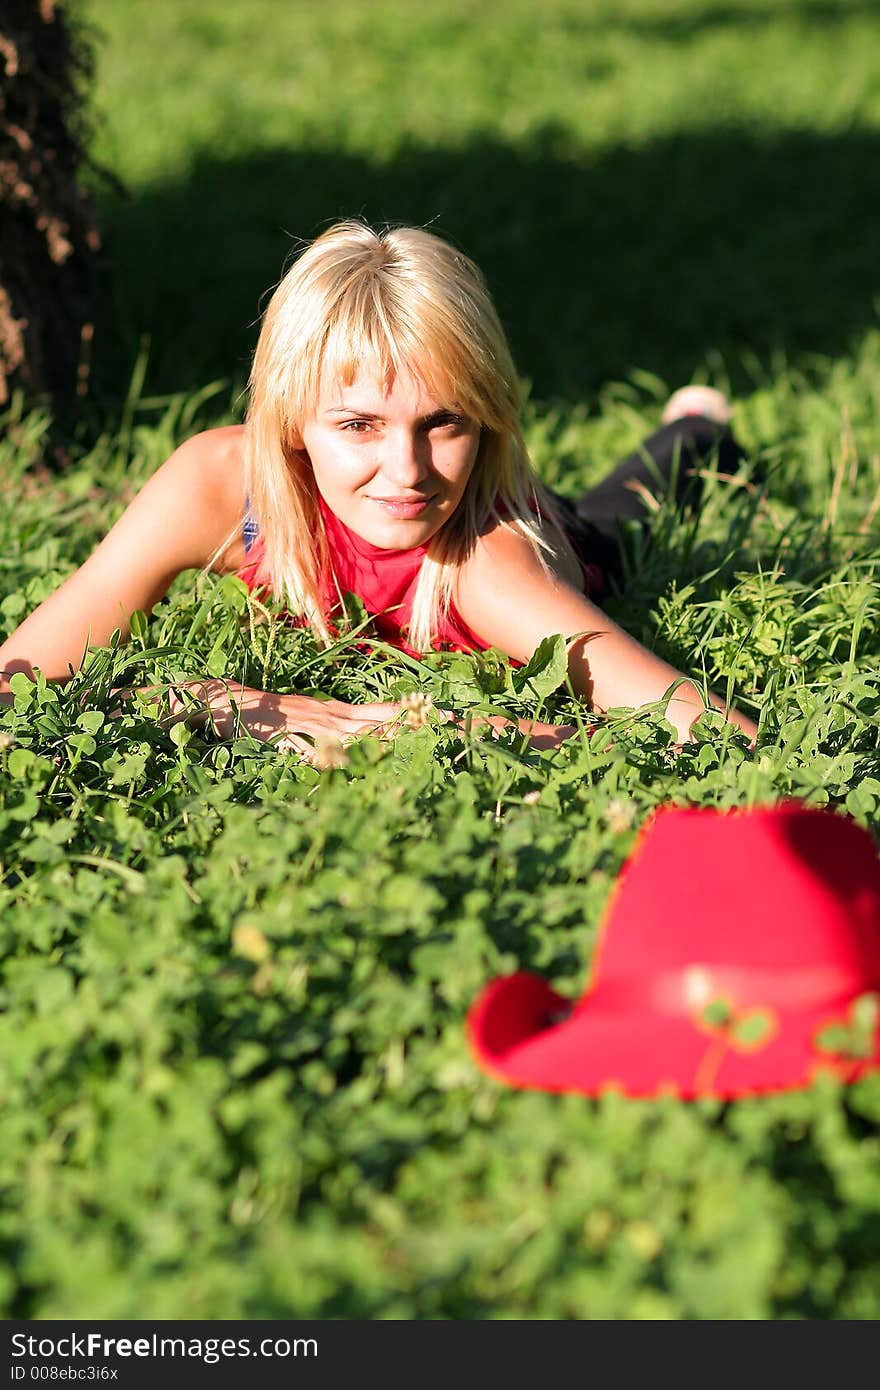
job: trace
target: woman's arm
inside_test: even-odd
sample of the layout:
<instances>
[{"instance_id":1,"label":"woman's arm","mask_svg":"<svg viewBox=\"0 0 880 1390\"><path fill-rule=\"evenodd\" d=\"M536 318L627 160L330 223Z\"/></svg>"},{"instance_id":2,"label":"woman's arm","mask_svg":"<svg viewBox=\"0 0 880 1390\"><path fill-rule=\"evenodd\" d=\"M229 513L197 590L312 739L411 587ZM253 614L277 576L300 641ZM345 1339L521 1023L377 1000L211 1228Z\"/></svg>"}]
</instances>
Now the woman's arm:
<instances>
[{"instance_id":1,"label":"woman's arm","mask_svg":"<svg viewBox=\"0 0 880 1390\"><path fill-rule=\"evenodd\" d=\"M19 670L30 676L38 666L49 680L65 680L80 668L89 646L103 646L117 627L124 641L129 636L131 615L138 610L149 612L181 570L202 567L235 524L235 489L229 485L234 471L238 432L234 428L208 431L185 442L151 477L86 562L51 595L0 645L0 691L8 689L8 676ZM243 495L238 501L238 515L243 509Z\"/></svg>"},{"instance_id":2,"label":"woman's arm","mask_svg":"<svg viewBox=\"0 0 880 1390\"><path fill-rule=\"evenodd\" d=\"M27 618L0 647L0 704L13 701L8 678L19 670L32 678L38 666L49 680L64 681L81 666L89 646L103 646L117 627L124 641L129 636L131 615L138 610L149 612L181 571L204 567L244 514L244 498L240 426L208 431L185 442L151 477L88 560ZM188 683L197 703L191 715L180 699L171 696L171 714L205 722L209 713L219 734L232 733L235 718L230 695L238 707L240 725L262 741L279 736L279 747L313 751L302 735L346 740L395 718L401 706L389 704L354 706L293 695L278 695L216 680Z\"/></svg>"},{"instance_id":3,"label":"woman's arm","mask_svg":"<svg viewBox=\"0 0 880 1390\"><path fill-rule=\"evenodd\" d=\"M527 661L544 637L555 633L576 634L569 646L569 675L573 690L600 712L616 706L639 706L660 701L675 680L685 680L668 702L665 714L683 742L688 738L692 722L704 711L703 699L695 683L633 639L560 574L545 575L528 540L499 524L482 538L460 572L456 603L465 622L486 641L519 660ZM758 731L753 722L734 708L727 708L719 697L710 694L710 702L753 741Z\"/></svg>"}]
</instances>

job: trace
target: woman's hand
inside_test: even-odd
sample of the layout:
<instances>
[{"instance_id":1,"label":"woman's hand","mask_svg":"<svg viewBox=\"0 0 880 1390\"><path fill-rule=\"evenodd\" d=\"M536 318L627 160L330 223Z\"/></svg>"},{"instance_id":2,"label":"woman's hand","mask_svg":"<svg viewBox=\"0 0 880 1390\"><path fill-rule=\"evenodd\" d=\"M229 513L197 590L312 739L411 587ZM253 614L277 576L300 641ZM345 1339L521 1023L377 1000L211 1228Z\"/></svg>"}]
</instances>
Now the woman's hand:
<instances>
[{"instance_id":1,"label":"woman's hand","mask_svg":"<svg viewBox=\"0 0 880 1390\"><path fill-rule=\"evenodd\" d=\"M503 716L491 716L473 715L471 719L471 727L478 730L482 725L488 724L492 730L492 737L497 737L501 730L515 723L521 733L528 737L530 745L539 750L557 749L565 740L578 733L578 726L547 724L528 719L513 721ZM466 728L466 716L452 716L456 724L462 728Z\"/></svg>"},{"instance_id":2,"label":"woman's hand","mask_svg":"<svg viewBox=\"0 0 880 1390\"><path fill-rule=\"evenodd\" d=\"M244 729L260 741L271 742L279 752L297 751L311 762L320 743L343 746L372 731L384 736L395 733L402 707L399 703L366 703L357 705L292 694L279 694L246 687L219 679L183 682L170 690L170 714L164 722L166 726L185 721L194 726L210 723L219 738L232 738L237 730ZM186 690L195 700L183 697ZM140 693L153 693L144 687Z\"/></svg>"},{"instance_id":3,"label":"woman's hand","mask_svg":"<svg viewBox=\"0 0 880 1390\"><path fill-rule=\"evenodd\" d=\"M170 689L170 713L163 722L166 727L185 720L195 727L210 722L219 738L232 738L236 729L236 716L231 700L239 707L239 726L261 741L272 741L279 751L298 751L309 761L317 751L306 735L320 743L345 745L373 731L384 737L394 736L402 727L419 727L424 718L412 715L407 701L354 704L297 695L283 695L230 684L220 679L183 682ZM522 718L514 723L536 749L554 749L578 732L577 726L548 724ZM462 715L441 708L437 711L443 722L452 722L464 731L469 720L474 731L488 725L494 737L515 722L504 716ZM139 694L161 694L160 687L141 687ZM115 694L126 699L134 692L118 690ZM186 699L182 692L187 691L195 699Z\"/></svg>"}]
</instances>

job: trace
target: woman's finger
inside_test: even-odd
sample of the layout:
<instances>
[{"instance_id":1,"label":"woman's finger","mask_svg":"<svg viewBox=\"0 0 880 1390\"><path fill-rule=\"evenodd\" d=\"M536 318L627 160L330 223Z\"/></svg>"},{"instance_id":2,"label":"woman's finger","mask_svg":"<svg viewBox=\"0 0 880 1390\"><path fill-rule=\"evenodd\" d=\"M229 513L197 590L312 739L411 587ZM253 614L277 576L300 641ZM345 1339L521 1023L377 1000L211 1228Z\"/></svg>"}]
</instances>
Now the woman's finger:
<instances>
[{"instance_id":1,"label":"woman's finger","mask_svg":"<svg viewBox=\"0 0 880 1390\"><path fill-rule=\"evenodd\" d=\"M361 714L366 717L387 718L393 717L401 712L402 706L399 702L373 702L355 703L333 700L317 702L324 708L336 714L347 715Z\"/></svg>"},{"instance_id":2,"label":"woman's finger","mask_svg":"<svg viewBox=\"0 0 880 1390\"><path fill-rule=\"evenodd\" d=\"M379 732L395 727L398 722L396 718L373 719L360 717L353 713L334 722L330 731L343 734L368 732L372 730Z\"/></svg>"},{"instance_id":3,"label":"woman's finger","mask_svg":"<svg viewBox=\"0 0 880 1390\"><path fill-rule=\"evenodd\" d=\"M372 723L363 725L358 731L360 735L365 736L373 733L383 739L396 734L400 731L400 726L397 722L392 720L378 725Z\"/></svg>"}]
</instances>

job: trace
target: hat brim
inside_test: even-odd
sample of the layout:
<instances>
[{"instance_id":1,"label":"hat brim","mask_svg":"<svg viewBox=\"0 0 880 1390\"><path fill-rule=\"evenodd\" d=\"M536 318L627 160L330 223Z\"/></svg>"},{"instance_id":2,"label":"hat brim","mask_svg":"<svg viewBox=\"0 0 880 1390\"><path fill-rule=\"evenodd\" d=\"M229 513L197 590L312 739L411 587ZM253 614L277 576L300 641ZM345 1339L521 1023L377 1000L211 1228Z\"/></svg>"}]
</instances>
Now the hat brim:
<instances>
[{"instance_id":1,"label":"hat brim","mask_svg":"<svg viewBox=\"0 0 880 1390\"><path fill-rule=\"evenodd\" d=\"M880 1028L876 1031L872 1056L856 1059L824 1054L815 1047L815 1036L826 1026L844 1023L846 1008L774 1009L767 1037L751 1047L737 1041L727 1032L709 1027L697 1016L623 1010L603 1003L601 985L586 994L575 1006L538 977L524 972L490 982L468 1012L468 1039L481 1065L499 1079L518 1087L596 1095L612 1089L634 1098L673 1094L687 1100L706 1095L726 1100L810 1086L823 1072L847 1083L880 1066Z\"/></svg>"}]
</instances>

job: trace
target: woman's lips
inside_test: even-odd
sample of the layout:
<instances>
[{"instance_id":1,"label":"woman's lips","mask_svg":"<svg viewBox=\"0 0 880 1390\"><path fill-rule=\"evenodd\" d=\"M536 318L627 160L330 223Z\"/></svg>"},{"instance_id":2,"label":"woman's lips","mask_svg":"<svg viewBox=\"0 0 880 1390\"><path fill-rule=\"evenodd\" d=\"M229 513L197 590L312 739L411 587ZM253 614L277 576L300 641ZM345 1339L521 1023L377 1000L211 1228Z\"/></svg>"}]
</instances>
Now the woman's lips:
<instances>
[{"instance_id":1,"label":"woman's lips","mask_svg":"<svg viewBox=\"0 0 880 1390\"><path fill-rule=\"evenodd\" d=\"M372 498L373 501L387 512L392 515L404 518L413 518L418 516L429 506L432 499L403 500Z\"/></svg>"}]
</instances>

